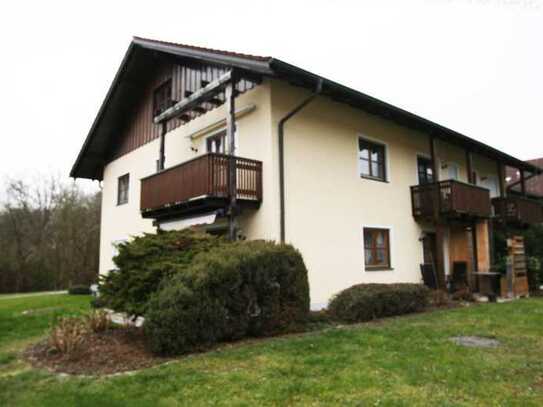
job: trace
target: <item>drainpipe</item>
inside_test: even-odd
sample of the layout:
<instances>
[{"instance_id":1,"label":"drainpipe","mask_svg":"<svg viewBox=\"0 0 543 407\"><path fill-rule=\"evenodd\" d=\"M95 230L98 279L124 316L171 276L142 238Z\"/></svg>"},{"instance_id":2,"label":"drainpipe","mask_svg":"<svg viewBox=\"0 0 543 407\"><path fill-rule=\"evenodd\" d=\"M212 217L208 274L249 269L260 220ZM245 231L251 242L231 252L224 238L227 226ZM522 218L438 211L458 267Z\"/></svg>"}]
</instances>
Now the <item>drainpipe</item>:
<instances>
[{"instance_id":1,"label":"drainpipe","mask_svg":"<svg viewBox=\"0 0 543 407\"><path fill-rule=\"evenodd\" d=\"M159 155L158 166L157 170L160 171L164 170L165 166L165 138L167 131L167 122L166 120L161 123L160 145Z\"/></svg>"},{"instance_id":2,"label":"drainpipe","mask_svg":"<svg viewBox=\"0 0 543 407\"><path fill-rule=\"evenodd\" d=\"M286 122L299 112L321 93L323 80L319 78L314 92L280 120L278 126L279 148L279 175L280 209L280 239L281 243L285 243L285 202L284 167L284 127Z\"/></svg>"}]
</instances>

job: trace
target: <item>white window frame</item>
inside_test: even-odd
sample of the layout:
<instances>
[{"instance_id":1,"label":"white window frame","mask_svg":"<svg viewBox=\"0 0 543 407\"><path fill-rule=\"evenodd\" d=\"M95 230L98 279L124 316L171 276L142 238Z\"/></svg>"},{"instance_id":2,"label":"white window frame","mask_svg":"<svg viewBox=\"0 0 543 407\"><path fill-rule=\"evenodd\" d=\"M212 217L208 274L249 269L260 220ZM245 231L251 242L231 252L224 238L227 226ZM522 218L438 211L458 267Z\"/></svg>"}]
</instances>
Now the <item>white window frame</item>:
<instances>
[{"instance_id":1,"label":"white window frame","mask_svg":"<svg viewBox=\"0 0 543 407\"><path fill-rule=\"evenodd\" d=\"M361 239L362 261L362 268L364 273L368 273L372 274L379 273L391 273L395 271L394 263L396 258L394 250L395 245L394 242L394 228L389 225L367 224L363 224L361 230ZM366 270L365 257L365 252L364 229L381 229L388 230L389 236L389 267L385 269L380 270L370 269Z\"/></svg>"},{"instance_id":2,"label":"white window frame","mask_svg":"<svg viewBox=\"0 0 543 407\"><path fill-rule=\"evenodd\" d=\"M390 151L389 144L379 139L373 138L368 136L361 132L356 133L356 164L357 178L364 180L375 181L379 182L390 183L391 181L390 161L389 157ZM384 164L385 176L384 180L377 178L370 177L361 175L359 143L360 138L365 141L383 146L384 150Z\"/></svg>"},{"instance_id":3,"label":"white window frame","mask_svg":"<svg viewBox=\"0 0 543 407\"><path fill-rule=\"evenodd\" d=\"M204 137L203 138L203 143L201 148L203 149L205 155L206 153L207 155L207 140L223 132L226 132L226 126L221 128L213 131L208 134ZM236 155L238 155L239 149L239 132L238 130L239 124L236 123L236 129L234 134L235 150ZM227 134L225 134L224 141L225 139L225 144L224 146L225 150L225 154L228 154L228 143Z\"/></svg>"},{"instance_id":4,"label":"white window frame","mask_svg":"<svg viewBox=\"0 0 543 407\"><path fill-rule=\"evenodd\" d=\"M125 173L122 175L117 177L116 199L116 206L122 206L128 204L130 201L130 184L131 180L130 173ZM126 192L126 200L120 201L120 185L121 179L127 177L128 183L127 181Z\"/></svg>"}]
</instances>

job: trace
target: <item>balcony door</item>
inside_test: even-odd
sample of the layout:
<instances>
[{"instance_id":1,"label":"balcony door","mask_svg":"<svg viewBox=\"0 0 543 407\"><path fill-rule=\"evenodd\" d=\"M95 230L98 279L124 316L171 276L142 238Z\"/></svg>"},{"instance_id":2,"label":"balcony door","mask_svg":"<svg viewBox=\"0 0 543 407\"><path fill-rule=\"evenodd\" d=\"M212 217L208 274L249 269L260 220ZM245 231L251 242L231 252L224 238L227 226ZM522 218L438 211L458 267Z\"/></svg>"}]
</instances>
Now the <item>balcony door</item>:
<instances>
[{"instance_id":1,"label":"balcony door","mask_svg":"<svg viewBox=\"0 0 543 407\"><path fill-rule=\"evenodd\" d=\"M221 131L221 132L207 138L206 141L206 153L217 153L224 154L226 150L225 146L226 144L226 131Z\"/></svg>"},{"instance_id":2,"label":"balcony door","mask_svg":"<svg viewBox=\"0 0 543 407\"><path fill-rule=\"evenodd\" d=\"M421 156L417 156L417 167L418 179L419 185L423 185L435 182L435 178L433 173L433 169L432 160L429 158Z\"/></svg>"}]
</instances>

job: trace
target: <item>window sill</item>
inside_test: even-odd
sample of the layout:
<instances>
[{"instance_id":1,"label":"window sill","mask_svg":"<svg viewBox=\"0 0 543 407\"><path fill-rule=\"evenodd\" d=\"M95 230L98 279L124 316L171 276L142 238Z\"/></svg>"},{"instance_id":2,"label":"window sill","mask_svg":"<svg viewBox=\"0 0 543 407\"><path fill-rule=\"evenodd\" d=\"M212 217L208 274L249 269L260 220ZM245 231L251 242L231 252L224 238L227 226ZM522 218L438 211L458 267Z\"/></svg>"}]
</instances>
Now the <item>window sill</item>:
<instances>
[{"instance_id":1,"label":"window sill","mask_svg":"<svg viewBox=\"0 0 543 407\"><path fill-rule=\"evenodd\" d=\"M122 206L128 204L128 201L124 202L120 202L119 204L119 202L115 205L118 206Z\"/></svg>"},{"instance_id":2,"label":"window sill","mask_svg":"<svg viewBox=\"0 0 543 407\"><path fill-rule=\"evenodd\" d=\"M380 182L385 183L389 183L389 181L385 179L376 178L374 177L362 175L360 175L360 178L363 179L367 180Z\"/></svg>"},{"instance_id":3,"label":"window sill","mask_svg":"<svg viewBox=\"0 0 543 407\"><path fill-rule=\"evenodd\" d=\"M394 268L386 266L380 267L367 267L366 265L365 270L366 272L381 271L394 271Z\"/></svg>"}]
</instances>

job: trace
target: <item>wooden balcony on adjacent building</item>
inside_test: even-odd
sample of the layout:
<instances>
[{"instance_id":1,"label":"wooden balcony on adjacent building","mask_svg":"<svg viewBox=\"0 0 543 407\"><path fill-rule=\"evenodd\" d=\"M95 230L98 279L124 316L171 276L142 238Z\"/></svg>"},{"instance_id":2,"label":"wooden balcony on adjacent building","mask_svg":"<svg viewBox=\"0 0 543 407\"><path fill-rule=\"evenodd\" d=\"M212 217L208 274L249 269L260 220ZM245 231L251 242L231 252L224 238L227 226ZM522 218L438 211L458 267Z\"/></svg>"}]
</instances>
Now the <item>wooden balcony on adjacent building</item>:
<instances>
[{"instance_id":1,"label":"wooden balcony on adjacent building","mask_svg":"<svg viewBox=\"0 0 543 407\"><path fill-rule=\"evenodd\" d=\"M229 203L229 183L230 165L235 161L236 171L237 200L240 208L249 207L258 207L262 200L262 162L239 157L232 157L222 154L210 153L166 169L141 180L141 193L140 210L144 218L160 218L190 214L195 214L217 209L226 209Z\"/></svg>"},{"instance_id":2,"label":"wooden balcony on adjacent building","mask_svg":"<svg viewBox=\"0 0 543 407\"><path fill-rule=\"evenodd\" d=\"M491 215L491 202L489 190L484 188L454 180L447 180L439 182L414 186L411 187L411 192L413 215L416 219L423 220L470 220L484 218L489 218Z\"/></svg>"},{"instance_id":3,"label":"wooden balcony on adjacent building","mask_svg":"<svg viewBox=\"0 0 543 407\"><path fill-rule=\"evenodd\" d=\"M528 226L534 224L543 223L543 205L539 202L535 200L519 196L511 195L505 197L492 198L492 204L494 208L495 219L501 222L513 225L514 226Z\"/></svg>"}]
</instances>

